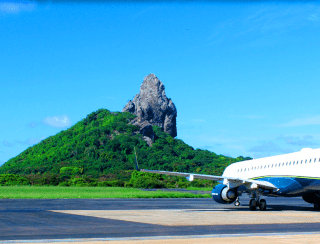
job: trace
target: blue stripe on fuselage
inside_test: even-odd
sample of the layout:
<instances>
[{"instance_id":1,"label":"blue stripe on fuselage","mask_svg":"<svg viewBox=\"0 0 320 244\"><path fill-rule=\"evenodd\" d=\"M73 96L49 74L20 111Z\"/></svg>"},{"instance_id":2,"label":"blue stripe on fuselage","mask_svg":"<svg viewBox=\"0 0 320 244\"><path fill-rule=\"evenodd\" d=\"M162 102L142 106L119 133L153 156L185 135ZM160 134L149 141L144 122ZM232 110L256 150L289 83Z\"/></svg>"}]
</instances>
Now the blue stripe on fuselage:
<instances>
[{"instance_id":1,"label":"blue stripe on fuselage","mask_svg":"<svg viewBox=\"0 0 320 244\"><path fill-rule=\"evenodd\" d=\"M279 190L276 194L276 195L287 196L299 196L308 191L320 190L320 179L308 178L292 176L265 176L255 180L267 181L279 188Z\"/></svg>"}]
</instances>

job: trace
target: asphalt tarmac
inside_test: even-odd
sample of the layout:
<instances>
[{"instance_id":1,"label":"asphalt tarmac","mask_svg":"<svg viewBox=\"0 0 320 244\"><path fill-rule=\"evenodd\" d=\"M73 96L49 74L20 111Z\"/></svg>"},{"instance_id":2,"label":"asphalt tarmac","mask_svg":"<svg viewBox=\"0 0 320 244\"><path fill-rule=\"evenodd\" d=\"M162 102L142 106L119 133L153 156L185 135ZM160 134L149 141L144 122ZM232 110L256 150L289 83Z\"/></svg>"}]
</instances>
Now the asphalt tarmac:
<instances>
[{"instance_id":1,"label":"asphalt tarmac","mask_svg":"<svg viewBox=\"0 0 320 244\"><path fill-rule=\"evenodd\" d=\"M211 199L55 199L51 200L33 199L0 199L0 241L17 240L37 240L81 238L111 238L173 236L220 235L254 235L263 233L284 234L291 233L318 232L320 228L320 220L298 222L286 223L279 222L270 224L253 224L248 217L242 221L242 224L232 224L232 221L224 224L202 224L193 225L192 221L181 225L173 225L155 224L141 220L128 221L124 220L124 216L108 218L108 214L102 216L85 216L86 210L107 213L111 210L121 213L127 213L123 210L140 213L161 210L167 213L171 211L182 210L186 216L189 212L196 215L205 213L214 216L216 211L223 219L223 211L232 216L239 216L239 212L249 216L248 204L249 198L241 197L241 206L217 204ZM290 213L290 215L311 216L318 213L313 211L313 205L305 202L300 198L267 198L267 211L262 213L261 218L269 216ZM251 215L255 218L260 218L255 215ZM71 215L68 211L75 213ZM260 211L256 211L258 215Z\"/></svg>"}]
</instances>

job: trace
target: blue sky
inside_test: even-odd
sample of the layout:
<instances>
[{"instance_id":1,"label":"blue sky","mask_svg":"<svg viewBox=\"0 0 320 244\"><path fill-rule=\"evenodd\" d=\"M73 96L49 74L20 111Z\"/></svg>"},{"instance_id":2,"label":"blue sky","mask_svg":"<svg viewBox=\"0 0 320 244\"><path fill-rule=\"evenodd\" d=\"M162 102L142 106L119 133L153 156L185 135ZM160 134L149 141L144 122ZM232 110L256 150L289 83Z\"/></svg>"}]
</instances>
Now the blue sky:
<instances>
[{"instance_id":1,"label":"blue sky","mask_svg":"<svg viewBox=\"0 0 320 244\"><path fill-rule=\"evenodd\" d=\"M207 149L216 153L234 157L242 155L256 158L296 151L305 147L318 148L320 143L320 98L320 3L311 1L286 3L273 1L253 2L180 1L94 2L0 1L0 97L1 101L0 140L0 164L47 137L66 129L99 108L106 108L112 111L121 111L125 104L137 94L144 77L152 72L165 84L167 96L172 99L178 110L177 125L179 138L195 148Z\"/></svg>"}]
</instances>

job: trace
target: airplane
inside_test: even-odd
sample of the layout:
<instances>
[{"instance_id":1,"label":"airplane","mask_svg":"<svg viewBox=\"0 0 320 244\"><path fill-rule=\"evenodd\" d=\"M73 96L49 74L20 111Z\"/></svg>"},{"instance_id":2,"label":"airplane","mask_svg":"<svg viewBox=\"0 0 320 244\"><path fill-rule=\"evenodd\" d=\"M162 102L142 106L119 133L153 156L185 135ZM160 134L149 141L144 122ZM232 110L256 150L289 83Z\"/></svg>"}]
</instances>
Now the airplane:
<instances>
[{"instance_id":1,"label":"airplane","mask_svg":"<svg viewBox=\"0 0 320 244\"><path fill-rule=\"evenodd\" d=\"M144 172L160 174L186 177L189 182L197 178L211 180L220 182L220 184L214 187L212 191L212 198L217 202L223 204L229 204L234 203L235 206L239 206L240 202L239 198L243 193L247 193L251 198L249 205L250 210L256 210L258 206L261 211L266 211L266 201L262 196L283 197L294 197L301 196L306 202L314 204L314 210L320 211L320 149L305 148L298 152L263 158L249 160L233 163L226 168L221 176L176 172L141 169L140 170L136 159L136 170Z\"/></svg>"}]
</instances>

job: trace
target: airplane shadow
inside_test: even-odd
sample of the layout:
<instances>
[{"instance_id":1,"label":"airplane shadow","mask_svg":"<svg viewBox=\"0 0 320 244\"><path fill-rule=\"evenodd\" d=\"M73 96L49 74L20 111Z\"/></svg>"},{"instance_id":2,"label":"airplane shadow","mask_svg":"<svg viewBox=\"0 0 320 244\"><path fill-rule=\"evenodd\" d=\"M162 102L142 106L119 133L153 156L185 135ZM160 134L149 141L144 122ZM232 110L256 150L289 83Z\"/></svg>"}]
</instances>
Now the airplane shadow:
<instances>
[{"instance_id":1,"label":"airplane shadow","mask_svg":"<svg viewBox=\"0 0 320 244\"><path fill-rule=\"evenodd\" d=\"M312 212L316 212L313 208L313 206L297 206L279 205L267 205L267 210L266 208L265 212L272 211L292 211L307 212L305 211ZM239 207L237 207L225 208L229 211L250 211L248 205L243 205ZM256 211L260 211L258 207Z\"/></svg>"}]
</instances>

